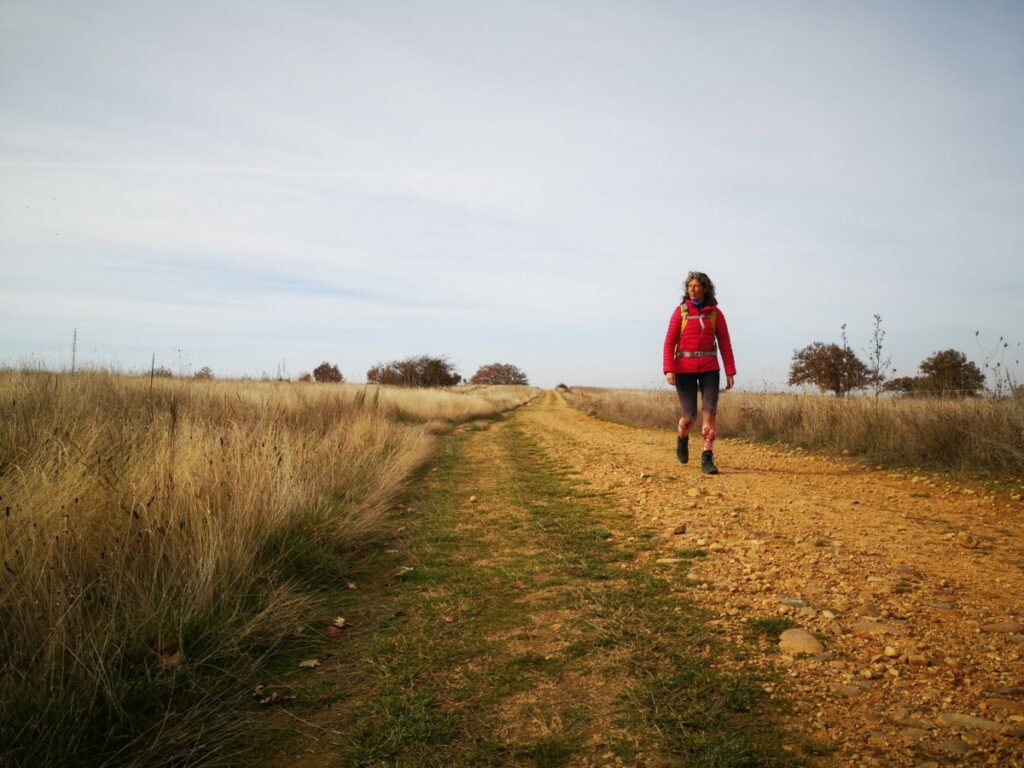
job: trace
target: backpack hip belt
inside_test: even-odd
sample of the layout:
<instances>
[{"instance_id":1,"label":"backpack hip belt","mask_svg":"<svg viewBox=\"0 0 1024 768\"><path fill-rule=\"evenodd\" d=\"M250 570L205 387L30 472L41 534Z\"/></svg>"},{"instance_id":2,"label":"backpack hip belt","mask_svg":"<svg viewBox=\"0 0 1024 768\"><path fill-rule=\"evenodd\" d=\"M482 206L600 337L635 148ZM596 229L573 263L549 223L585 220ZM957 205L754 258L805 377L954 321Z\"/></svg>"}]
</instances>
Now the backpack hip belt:
<instances>
[{"instance_id":1,"label":"backpack hip belt","mask_svg":"<svg viewBox=\"0 0 1024 768\"><path fill-rule=\"evenodd\" d=\"M717 357L717 349L706 351L676 351L674 355L675 358L687 358L710 357Z\"/></svg>"}]
</instances>

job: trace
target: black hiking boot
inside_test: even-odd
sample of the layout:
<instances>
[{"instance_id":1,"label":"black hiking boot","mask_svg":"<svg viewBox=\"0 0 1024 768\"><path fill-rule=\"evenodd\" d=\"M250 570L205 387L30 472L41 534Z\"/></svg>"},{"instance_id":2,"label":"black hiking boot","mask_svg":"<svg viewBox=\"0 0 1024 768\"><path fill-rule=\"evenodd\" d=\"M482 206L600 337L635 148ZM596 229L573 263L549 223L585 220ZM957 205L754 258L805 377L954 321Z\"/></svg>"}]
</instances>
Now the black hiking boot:
<instances>
[{"instance_id":1,"label":"black hiking boot","mask_svg":"<svg viewBox=\"0 0 1024 768\"><path fill-rule=\"evenodd\" d=\"M681 437L677 436L676 454L680 463L688 463L689 456L688 447L688 434L687 436Z\"/></svg>"},{"instance_id":2,"label":"black hiking boot","mask_svg":"<svg viewBox=\"0 0 1024 768\"><path fill-rule=\"evenodd\" d=\"M703 450L701 458L701 469L704 474L718 474L718 469L714 463L713 458L713 452L710 450Z\"/></svg>"}]
</instances>

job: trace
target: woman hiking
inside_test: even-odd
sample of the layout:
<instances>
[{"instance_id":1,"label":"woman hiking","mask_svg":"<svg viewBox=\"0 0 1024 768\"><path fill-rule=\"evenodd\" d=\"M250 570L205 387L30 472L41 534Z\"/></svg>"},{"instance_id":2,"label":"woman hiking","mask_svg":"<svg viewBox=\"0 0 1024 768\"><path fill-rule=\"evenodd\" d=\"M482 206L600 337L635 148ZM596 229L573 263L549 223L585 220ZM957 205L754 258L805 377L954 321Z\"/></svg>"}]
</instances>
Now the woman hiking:
<instances>
[{"instance_id":1,"label":"woman hiking","mask_svg":"<svg viewBox=\"0 0 1024 768\"><path fill-rule=\"evenodd\" d=\"M707 474L719 474L713 459L713 445L716 433L716 418L720 381L718 354L720 348L726 374L726 390L732 389L736 370L726 321L717 304L714 284L704 272L691 272L687 275L681 304L672 314L664 343L663 368L667 383L675 386L683 415L678 424L677 457L682 464L689 461L688 433L697 416L697 390L701 392L703 450L701 460L701 471Z\"/></svg>"}]
</instances>

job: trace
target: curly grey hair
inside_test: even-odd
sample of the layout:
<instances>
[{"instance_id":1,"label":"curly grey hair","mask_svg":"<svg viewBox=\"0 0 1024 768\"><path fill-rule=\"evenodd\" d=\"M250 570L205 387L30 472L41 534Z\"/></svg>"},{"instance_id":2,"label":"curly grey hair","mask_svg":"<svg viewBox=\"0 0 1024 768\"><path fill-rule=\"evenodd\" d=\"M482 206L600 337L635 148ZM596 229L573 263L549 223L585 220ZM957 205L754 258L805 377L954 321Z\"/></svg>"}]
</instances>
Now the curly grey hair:
<instances>
[{"instance_id":1,"label":"curly grey hair","mask_svg":"<svg viewBox=\"0 0 1024 768\"><path fill-rule=\"evenodd\" d=\"M683 285L684 299L687 294L687 287L692 280L697 280L704 289L705 294L704 303L709 306L716 305L717 302L714 284L706 273L695 271L689 272Z\"/></svg>"}]
</instances>

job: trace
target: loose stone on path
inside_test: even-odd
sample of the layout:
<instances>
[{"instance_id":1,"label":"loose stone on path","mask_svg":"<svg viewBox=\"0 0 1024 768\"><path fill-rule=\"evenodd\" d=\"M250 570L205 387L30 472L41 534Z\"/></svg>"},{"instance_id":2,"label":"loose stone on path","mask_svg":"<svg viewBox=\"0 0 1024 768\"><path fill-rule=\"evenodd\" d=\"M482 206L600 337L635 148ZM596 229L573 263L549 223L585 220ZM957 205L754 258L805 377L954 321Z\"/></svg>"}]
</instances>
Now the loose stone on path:
<instances>
[{"instance_id":1,"label":"loose stone on path","mask_svg":"<svg viewBox=\"0 0 1024 768\"><path fill-rule=\"evenodd\" d=\"M955 535L955 539L956 543L965 548L972 549L979 547L979 542L977 538L965 532L961 532Z\"/></svg>"},{"instance_id":2,"label":"loose stone on path","mask_svg":"<svg viewBox=\"0 0 1024 768\"><path fill-rule=\"evenodd\" d=\"M1012 622L1003 622L986 624L980 627L983 632L997 633L1014 634L1024 632L1024 623Z\"/></svg>"},{"instance_id":3,"label":"loose stone on path","mask_svg":"<svg viewBox=\"0 0 1024 768\"><path fill-rule=\"evenodd\" d=\"M883 622L865 621L853 623L850 627L851 631L856 634L863 635L888 634L894 635L901 634L901 630L889 624Z\"/></svg>"},{"instance_id":4,"label":"loose stone on path","mask_svg":"<svg viewBox=\"0 0 1024 768\"><path fill-rule=\"evenodd\" d=\"M782 632L780 636L779 647L782 652L790 654L819 654L825 651L824 645L807 630L800 628L791 628Z\"/></svg>"},{"instance_id":5,"label":"loose stone on path","mask_svg":"<svg viewBox=\"0 0 1024 768\"><path fill-rule=\"evenodd\" d=\"M802 608L807 607L807 602L804 600L799 598L779 597L779 602L784 605L797 608Z\"/></svg>"},{"instance_id":6,"label":"loose stone on path","mask_svg":"<svg viewBox=\"0 0 1024 768\"><path fill-rule=\"evenodd\" d=\"M965 754L970 751L970 746L957 738L953 738L942 741L937 745L940 750L951 754L960 755Z\"/></svg>"},{"instance_id":7,"label":"loose stone on path","mask_svg":"<svg viewBox=\"0 0 1024 768\"><path fill-rule=\"evenodd\" d=\"M939 716L940 721L948 725L970 729L993 731L999 731L1001 727L999 724L991 720L963 714L946 712Z\"/></svg>"}]
</instances>

